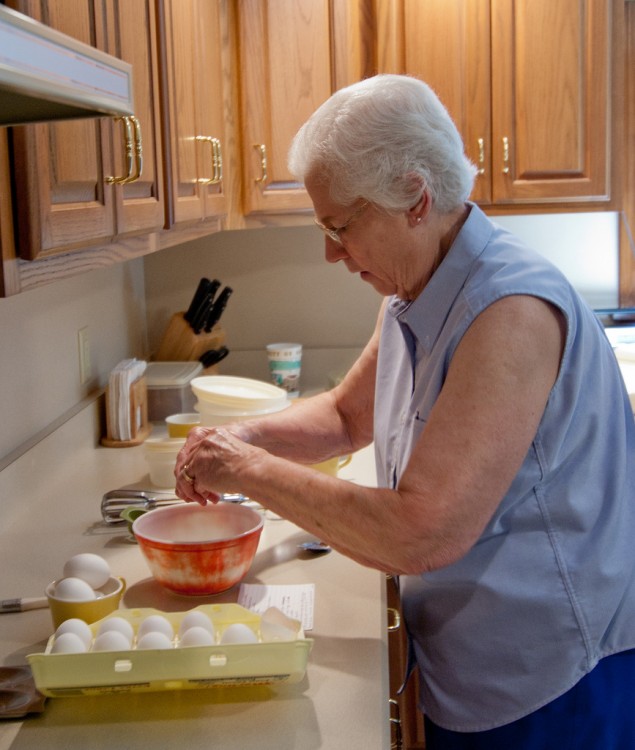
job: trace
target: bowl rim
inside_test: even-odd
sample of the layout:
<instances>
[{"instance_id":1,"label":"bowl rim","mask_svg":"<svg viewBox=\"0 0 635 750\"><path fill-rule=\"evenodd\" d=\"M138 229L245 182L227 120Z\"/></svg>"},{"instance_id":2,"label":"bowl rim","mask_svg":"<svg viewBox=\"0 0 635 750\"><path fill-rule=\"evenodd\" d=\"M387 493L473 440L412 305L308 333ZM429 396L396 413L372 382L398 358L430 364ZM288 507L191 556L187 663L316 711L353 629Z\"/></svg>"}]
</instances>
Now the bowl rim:
<instances>
[{"instance_id":1,"label":"bowl rim","mask_svg":"<svg viewBox=\"0 0 635 750\"><path fill-rule=\"evenodd\" d=\"M215 546L238 542L247 537L261 532L264 525L265 518L264 514L252 508L230 503L211 503L203 507L197 503L184 502L183 504L167 506L151 510L141 515L132 522L132 532L136 538L143 542L181 550ZM213 539L205 539L194 541L179 541L152 536L139 530L139 525L146 523L148 518L160 513L185 513L206 511L213 513L215 508L220 505L231 513L241 514L247 511L255 517L254 521L258 520L252 527L241 533L230 536Z\"/></svg>"}]
</instances>

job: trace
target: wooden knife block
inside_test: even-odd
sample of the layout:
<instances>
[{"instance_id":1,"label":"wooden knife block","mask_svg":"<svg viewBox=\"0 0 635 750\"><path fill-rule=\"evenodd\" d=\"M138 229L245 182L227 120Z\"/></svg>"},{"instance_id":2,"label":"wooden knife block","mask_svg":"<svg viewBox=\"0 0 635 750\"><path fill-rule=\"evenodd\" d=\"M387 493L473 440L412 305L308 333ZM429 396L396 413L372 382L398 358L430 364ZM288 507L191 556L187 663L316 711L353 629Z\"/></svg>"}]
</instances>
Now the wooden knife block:
<instances>
[{"instance_id":1,"label":"wooden knife block","mask_svg":"<svg viewBox=\"0 0 635 750\"><path fill-rule=\"evenodd\" d=\"M158 350L154 357L154 361L197 361L207 350L218 349L225 344L225 331L217 325L209 332L202 332L198 334L194 332L184 317L184 312L178 312L172 316L165 331Z\"/></svg>"}]
</instances>

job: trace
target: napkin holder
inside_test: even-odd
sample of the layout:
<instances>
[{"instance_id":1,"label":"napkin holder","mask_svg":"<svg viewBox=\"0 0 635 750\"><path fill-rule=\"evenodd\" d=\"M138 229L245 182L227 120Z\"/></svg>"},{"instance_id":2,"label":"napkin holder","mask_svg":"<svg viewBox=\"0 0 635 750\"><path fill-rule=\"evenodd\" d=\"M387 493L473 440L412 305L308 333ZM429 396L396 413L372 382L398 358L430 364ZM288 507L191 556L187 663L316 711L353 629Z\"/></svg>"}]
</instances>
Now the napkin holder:
<instances>
[{"instance_id":1,"label":"napkin holder","mask_svg":"<svg viewBox=\"0 0 635 750\"><path fill-rule=\"evenodd\" d=\"M106 436L102 438L101 443L106 447L128 447L142 444L150 435L152 428L148 421L148 409L147 382L144 375L130 385L129 396L131 439L127 440L120 440L113 437L113 427L110 422L109 398L111 397L109 386L105 388L106 406Z\"/></svg>"}]
</instances>

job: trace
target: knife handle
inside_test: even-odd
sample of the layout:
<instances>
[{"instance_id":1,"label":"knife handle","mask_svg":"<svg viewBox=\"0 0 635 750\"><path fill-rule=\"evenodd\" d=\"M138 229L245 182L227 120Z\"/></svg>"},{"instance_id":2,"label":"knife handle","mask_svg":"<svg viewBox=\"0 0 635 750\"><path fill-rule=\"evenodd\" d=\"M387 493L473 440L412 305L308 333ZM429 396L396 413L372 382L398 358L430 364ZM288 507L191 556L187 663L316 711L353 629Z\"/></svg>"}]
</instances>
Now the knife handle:
<instances>
[{"instance_id":1,"label":"knife handle","mask_svg":"<svg viewBox=\"0 0 635 750\"><path fill-rule=\"evenodd\" d=\"M227 304L229 298L233 292L233 289L229 287L225 287L218 297L209 311L205 324L205 332L210 332L212 329L218 322Z\"/></svg>"}]
</instances>

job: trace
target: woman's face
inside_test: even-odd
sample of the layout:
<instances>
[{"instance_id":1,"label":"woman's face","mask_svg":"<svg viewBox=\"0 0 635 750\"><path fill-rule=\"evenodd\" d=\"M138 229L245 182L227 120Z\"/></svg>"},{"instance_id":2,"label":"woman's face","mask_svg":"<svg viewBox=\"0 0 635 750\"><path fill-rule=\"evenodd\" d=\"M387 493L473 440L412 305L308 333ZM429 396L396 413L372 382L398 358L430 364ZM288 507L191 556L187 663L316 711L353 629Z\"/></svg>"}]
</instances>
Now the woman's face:
<instances>
[{"instance_id":1,"label":"woman's face","mask_svg":"<svg viewBox=\"0 0 635 750\"><path fill-rule=\"evenodd\" d=\"M328 229L336 230L340 238L339 243L325 233L325 256L327 261L333 263L343 261L349 272L359 274L361 279L370 284L383 296L395 294L402 299L414 299L426 284L436 266L433 262L432 254L426 252L422 246L421 220L416 214L416 207L397 215L388 215L371 204L365 205L361 199L350 207L334 203L329 195L328 185L316 179L308 178L306 182L306 187L314 206L317 223Z\"/></svg>"}]
</instances>

